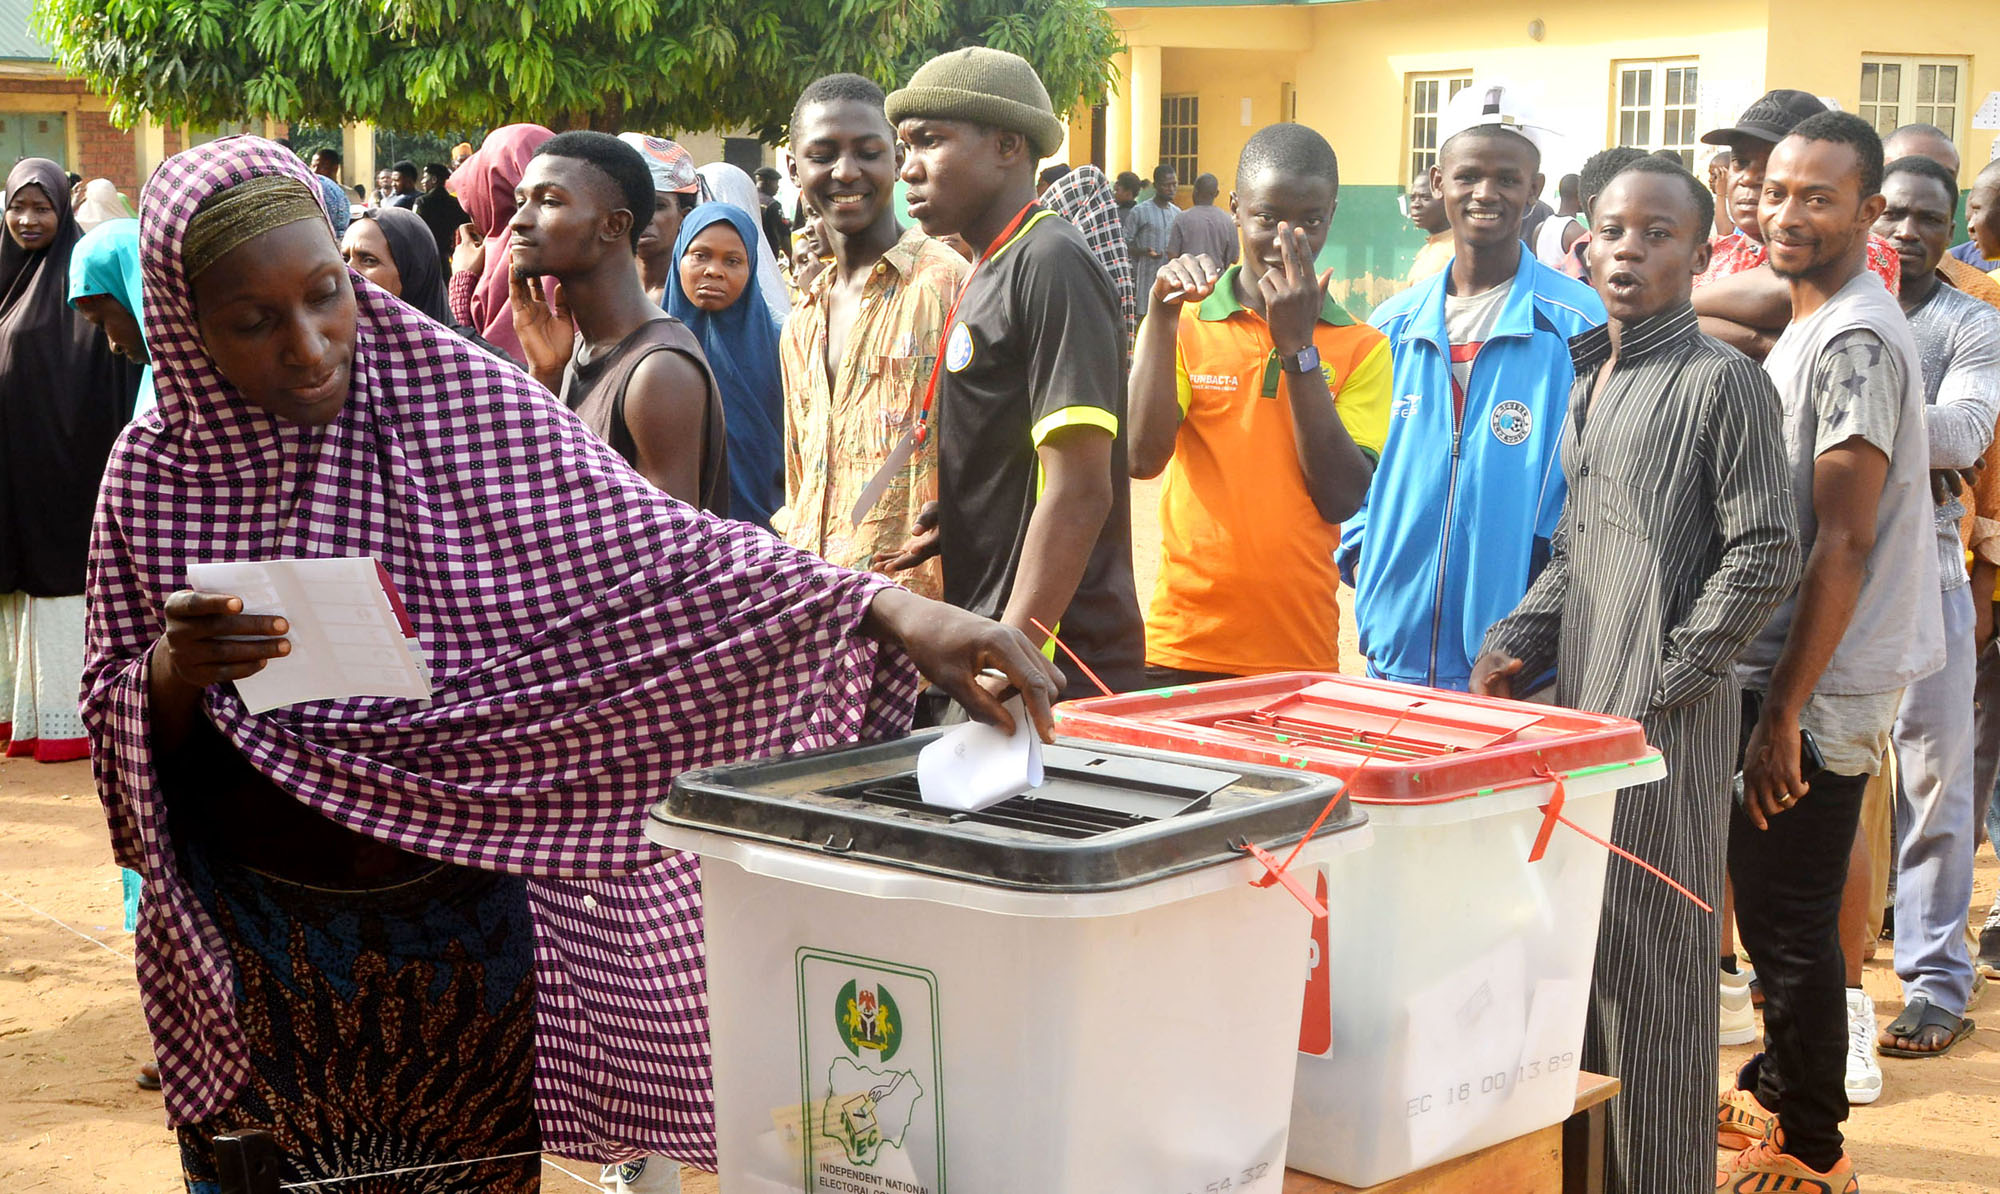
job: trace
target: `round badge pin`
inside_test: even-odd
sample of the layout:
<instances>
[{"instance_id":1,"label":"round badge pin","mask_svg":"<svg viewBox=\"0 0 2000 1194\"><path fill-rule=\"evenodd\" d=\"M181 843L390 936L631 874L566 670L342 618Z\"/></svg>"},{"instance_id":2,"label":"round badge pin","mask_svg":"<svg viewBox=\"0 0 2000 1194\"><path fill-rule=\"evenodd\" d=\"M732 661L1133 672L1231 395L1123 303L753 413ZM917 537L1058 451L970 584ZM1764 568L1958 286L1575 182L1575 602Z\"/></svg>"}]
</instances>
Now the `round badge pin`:
<instances>
[{"instance_id":1,"label":"round badge pin","mask_svg":"<svg viewBox=\"0 0 2000 1194\"><path fill-rule=\"evenodd\" d=\"M1511 446L1520 444L1529 438L1533 428L1533 417L1529 408L1517 401L1510 400L1499 403L1494 409L1488 422L1493 436L1502 443Z\"/></svg>"},{"instance_id":2,"label":"round badge pin","mask_svg":"<svg viewBox=\"0 0 2000 1194\"><path fill-rule=\"evenodd\" d=\"M974 347L972 335L966 325L960 323L954 327L948 340L946 352L946 368L953 373L961 371L971 363L974 353Z\"/></svg>"}]
</instances>

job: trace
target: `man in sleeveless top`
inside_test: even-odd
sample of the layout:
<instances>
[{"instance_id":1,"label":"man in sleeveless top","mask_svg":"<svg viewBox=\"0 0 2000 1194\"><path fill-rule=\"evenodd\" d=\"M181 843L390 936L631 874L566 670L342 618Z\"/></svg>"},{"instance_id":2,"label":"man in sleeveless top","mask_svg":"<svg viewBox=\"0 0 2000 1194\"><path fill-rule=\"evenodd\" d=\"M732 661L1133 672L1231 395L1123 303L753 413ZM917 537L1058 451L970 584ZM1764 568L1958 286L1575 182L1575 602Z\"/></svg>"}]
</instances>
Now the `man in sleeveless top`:
<instances>
[{"instance_id":1,"label":"man in sleeveless top","mask_svg":"<svg viewBox=\"0 0 2000 1194\"><path fill-rule=\"evenodd\" d=\"M519 208L509 225L513 321L535 379L555 393L652 485L692 505L726 515L728 488L720 396L699 344L688 329L647 298L634 259L638 236L651 220L656 200L650 170L637 150L607 134L575 130L544 142L524 172L517 194Z\"/></svg>"},{"instance_id":2,"label":"man in sleeveless top","mask_svg":"<svg viewBox=\"0 0 2000 1194\"><path fill-rule=\"evenodd\" d=\"M1722 1147L1743 1149L1718 1176L1718 1189L1743 1192L1779 1189L1850 1194L1858 1187L1843 1145L1848 1022L1838 921L1849 856L1868 779L1881 768L1904 689L1940 669L1946 658L1919 350L1899 305L1866 269L1869 228L1883 210L1881 140L1867 123L1847 113L1823 113L1800 122L1773 150L1766 166L1758 214L1772 269L1789 285L1793 318L1763 363L1780 393L1793 499L1806 559L1801 584L1736 664L1746 690L1741 792L1730 826L1727 869L1735 886L1737 926L1765 987L1765 1050L1748 1064L1718 1108L1718 1139Z\"/></svg>"}]
</instances>

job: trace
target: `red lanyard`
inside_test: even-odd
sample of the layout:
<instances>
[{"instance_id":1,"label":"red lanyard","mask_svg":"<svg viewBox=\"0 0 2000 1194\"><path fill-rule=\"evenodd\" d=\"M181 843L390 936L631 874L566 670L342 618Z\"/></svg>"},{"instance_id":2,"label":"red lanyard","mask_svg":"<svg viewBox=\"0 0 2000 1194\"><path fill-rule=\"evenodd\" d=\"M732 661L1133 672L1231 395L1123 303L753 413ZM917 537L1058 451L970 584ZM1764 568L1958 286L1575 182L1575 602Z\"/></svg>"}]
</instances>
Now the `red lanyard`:
<instances>
[{"instance_id":1,"label":"red lanyard","mask_svg":"<svg viewBox=\"0 0 2000 1194\"><path fill-rule=\"evenodd\" d=\"M942 329L922 406L915 425L895 447L860 495L850 513L850 522L858 527L884 494L894 477L907 467L915 452L927 441L929 424L942 368L949 348L950 334L955 327L957 311L980 267L1006 246L1017 233L1037 201L1031 200L1016 215L975 264L953 300Z\"/></svg>"},{"instance_id":2,"label":"red lanyard","mask_svg":"<svg viewBox=\"0 0 2000 1194\"><path fill-rule=\"evenodd\" d=\"M1030 200L1006 226L975 264L962 284L948 311L946 320L941 330L938 348L917 423L912 433L915 444L922 445L927 439L929 422L951 333L956 326L956 314L979 269L1010 242L1039 200Z\"/></svg>"}]
</instances>

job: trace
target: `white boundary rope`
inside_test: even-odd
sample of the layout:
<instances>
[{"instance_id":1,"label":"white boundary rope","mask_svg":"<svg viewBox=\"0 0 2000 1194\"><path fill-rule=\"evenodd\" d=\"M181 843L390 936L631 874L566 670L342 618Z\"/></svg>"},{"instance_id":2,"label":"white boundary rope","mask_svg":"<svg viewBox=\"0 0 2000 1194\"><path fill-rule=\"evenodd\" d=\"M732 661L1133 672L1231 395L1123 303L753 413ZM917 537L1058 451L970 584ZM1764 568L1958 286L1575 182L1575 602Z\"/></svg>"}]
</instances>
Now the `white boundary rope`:
<instances>
[{"instance_id":1,"label":"white boundary rope","mask_svg":"<svg viewBox=\"0 0 2000 1194\"><path fill-rule=\"evenodd\" d=\"M405 1167L387 1170L347 1175L281 1184L278 1188L282 1190L314 1188L365 1179L394 1176L501 1161L541 1156L541 1149L513 1153Z\"/></svg>"},{"instance_id":2,"label":"white boundary rope","mask_svg":"<svg viewBox=\"0 0 2000 1194\"><path fill-rule=\"evenodd\" d=\"M541 1157L543 1165L554 1168L593 1190L602 1189L599 1183L590 1180L561 1165L538 1150L529 1150L516 1153L436 1163L281 1184L279 1190L292 1190L316 1188L365 1179L395 1176L537 1156Z\"/></svg>"},{"instance_id":3,"label":"white boundary rope","mask_svg":"<svg viewBox=\"0 0 2000 1194\"><path fill-rule=\"evenodd\" d=\"M543 1161L545 1166L552 1167L593 1190L602 1190L601 1184L578 1174L545 1155ZM678 1161L673 1163L678 1165Z\"/></svg>"},{"instance_id":4,"label":"white boundary rope","mask_svg":"<svg viewBox=\"0 0 2000 1194\"><path fill-rule=\"evenodd\" d=\"M49 913L9 892L0 889L0 896L72 934L94 945L115 957L128 962L134 961L132 955L119 951L101 940L70 925Z\"/></svg>"}]
</instances>

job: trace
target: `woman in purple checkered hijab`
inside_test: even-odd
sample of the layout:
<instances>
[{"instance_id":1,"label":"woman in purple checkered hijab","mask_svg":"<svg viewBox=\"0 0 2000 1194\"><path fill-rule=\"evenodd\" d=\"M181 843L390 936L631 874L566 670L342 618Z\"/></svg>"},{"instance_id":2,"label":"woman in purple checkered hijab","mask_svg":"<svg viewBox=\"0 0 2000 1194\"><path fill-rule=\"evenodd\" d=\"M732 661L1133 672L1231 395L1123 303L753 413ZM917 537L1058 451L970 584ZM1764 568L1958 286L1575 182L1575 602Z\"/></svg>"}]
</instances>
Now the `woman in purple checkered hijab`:
<instances>
[{"instance_id":1,"label":"woman in purple checkered hijab","mask_svg":"<svg viewBox=\"0 0 2000 1194\"><path fill-rule=\"evenodd\" d=\"M143 303L159 403L120 438L106 475L92 543L85 715L118 860L145 877L137 972L192 1190L210 1189L209 1133L255 1127L275 1132L293 1181L541 1149L608 1160L659 1152L712 1168L714 1145L696 865L643 841L644 809L682 769L900 732L907 725L919 667L960 698L998 712L972 677L994 665L1028 690L1044 733L1055 674L1022 636L792 550L767 534L696 512L651 488L546 392L344 269L310 179L293 154L245 136L196 147L163 163L142 196ZM251 715L231 684L284 652L282 619L247 616L236 596L186 591L190 563L372 555L399 589L434 676L435 698L316 701ZM532 1190L538 1173L532 1157L441 1171L439 1189Z\"/></svg>"}]
</instances>

